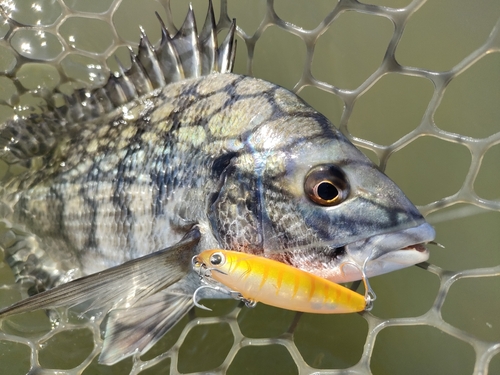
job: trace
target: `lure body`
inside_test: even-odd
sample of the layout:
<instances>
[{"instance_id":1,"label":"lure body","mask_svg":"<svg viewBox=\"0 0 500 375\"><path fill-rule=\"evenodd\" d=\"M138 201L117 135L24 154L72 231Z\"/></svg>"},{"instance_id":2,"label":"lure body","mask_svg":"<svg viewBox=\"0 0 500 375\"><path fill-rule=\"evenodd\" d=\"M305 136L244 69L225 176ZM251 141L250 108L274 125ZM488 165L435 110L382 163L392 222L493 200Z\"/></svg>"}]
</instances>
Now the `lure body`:
<instances>
[{"instance_id":1,"label":"lure body","mask_svg":"<svg viewBox=\"0 0 500 375\"><path fill-rule=\"evenodd\" d=\"M244 299L258 302L285 309L309 313L326 314L347 313L363 311L366 307L366 301L365 297L345 287L280 262L262 257L244 253L217 249L204 251L195 258L201 268L210 271L211 278L242 295Z\"/></svg>"}]
</instances>

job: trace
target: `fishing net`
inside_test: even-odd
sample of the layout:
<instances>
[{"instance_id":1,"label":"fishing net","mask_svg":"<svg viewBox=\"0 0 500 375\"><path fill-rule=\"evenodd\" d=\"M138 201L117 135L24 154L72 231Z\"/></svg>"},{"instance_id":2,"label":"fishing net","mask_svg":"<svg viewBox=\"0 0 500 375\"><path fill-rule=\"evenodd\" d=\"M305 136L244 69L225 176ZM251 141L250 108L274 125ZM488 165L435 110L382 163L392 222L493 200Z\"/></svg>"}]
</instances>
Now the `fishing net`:
<instances>
[{"instance_id":1,"label":"fishing net","mask_svg":"<svg viewBox=\"0 0 500 375\"><path fill-rule=\"evenodd\" d=\"M432 247L429 263L370 279L378 297L372 312L333 316L302 315L261 305L251 310L233 301L206 301L212 312L193 310L144 356L130 358L110 367L99 365L96 360L101 347L99 321L85 321L70 313L54 328L42 311L3 320L0 333L0 372L12 374L225 373L240 374L500 374L500 174L497 169L500 156L500 3L496 0L477 2L465 0L370 0L363 4L354 0L328 1L309 0L227 1L213 4L220 15L221 36L232 18L238 19L238 46L235 73L255 75L293 90L326 115L394 179L436 227L438 241L447 248ZM71 93L76 87L101 85L117 66L113 54L128 62L128 45L137 46L141 24L152 41L159 41L160 28L153 11L158 11L169 27L180 26L189 6L183 1L121 0L4 0L0 37L0 120L43 109L46 98L56 92ZM0 308L21 299L7 264L0 265ZM204 20L208 2L199 0L192 3L198 20ZM1 178L22 172L22 166L1 164ZM0 220L1 236L14 236L16 231Z\"/></svg>"}]
</instances>

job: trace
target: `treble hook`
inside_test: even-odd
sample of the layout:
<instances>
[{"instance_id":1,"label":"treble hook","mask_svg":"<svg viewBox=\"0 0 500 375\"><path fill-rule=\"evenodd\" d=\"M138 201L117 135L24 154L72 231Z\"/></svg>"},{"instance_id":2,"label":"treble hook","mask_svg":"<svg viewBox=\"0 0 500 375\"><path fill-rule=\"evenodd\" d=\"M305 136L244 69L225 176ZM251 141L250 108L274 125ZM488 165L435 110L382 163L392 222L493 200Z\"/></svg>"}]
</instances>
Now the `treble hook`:
<instances>
[{"instance_id":1,"label":"treble hook","mask_svg":"<svg viewBox=\"0 0 500 375\"><path fill-rule=\"evenodd\" d=\"M204 279L205 277L209 276L209 273L207 274L206 268L205 268L203 263L199 261L197 256L193 256L191 261L193 270L197 273L200 278L200 279Z\"/></svg>"},{"instance_id":2,"label":"treble hook","mask_svg":"<svg viewBox=\"0 0 500 375\"><path fill-rule=\"evenodd\" d=\"M358 269L362 276L362 280L364 285L366 306L365 310L370 312L373 307L373 301L375 301L377 297L370 284L365 272L366 266L368 260L367 258L364 262L362 269L356 262L348 261L340 265L341 271L345 274L343 269L346 265L350 265Z\"/></svg>"},{"instance_id":3,"label":"treble hook","mask_svg":"<svg viewBox=\"0 0 500 375\"><path fill-rule=\"evenodd\" d=\"M202 282L206 282L206 280L211 278L211 272L214 271L218 272L224 275L227 275L227 273L219 269L215 268L207 268L205 264L206 263L199 262L197 256L194 256L191 261L192 263L193 270L199 275Z\"/></svg>"},{"instance_id":4,"label":"treble hook","mask_svg":"<svg viewBox=\"0 0 500 375\"><path fill-rule=\"evenodd\" d=\"M247 307L253 307L256 305L256 301L244 298L239 292L228 290L224 288L217 285L214 285L215 281L211 277L211 272L214 271L218 272L224 275L227 275L227 273L219 269L215 268L207 268L205 264L199 261L197 256L194 256L191 261L192 265L194 271L199 275L201 283L205 284L198 287L193 294L193 302L196 307L209 311L213 311L211 309L203 305L198 302L198 293L203 289L209 289L224 293L230 296L232 298L244 302Z\"/></svg>"},{"instance_id":5,"label":"treble hook","mask_svg":"<svg viewBox=\"0 0 500 375\"><path fill-rule=\"evenodd\" d=\"M191 261L193 268L197 268L201 267L202 263L198 261L198 256L196 255L192 257Z\"/></svg>"},{"instance_id":6,"label":"treble hook","mask_svg":"<svg viewBox=\"0 0 500 375\"><path fill-rule=\"evenodd\" d=\"M365 310L367 311L371 311L373 307L373 302L377 299L376 295L371 286L365 272L366 266L368 259L365 259L363 266L360 270L362 274L362 280L364 285L365 291L365 297L366 305Z\"/></svg>"},{"instance_id":7,"label":"treble hook","mask_svg":"<svg viewBox=\"0 0 500 375\"><path fill-rule=\"evenodd\" d=\"M197 296L201 289L209 289L224 293L228 295L232 298L236 300L241 301L244 303L246 307L252 308L256 306L257 301L251 299L247 299L240 293L236 291L227 290L218 286L211 285L203 285L197 288L193 294L193 302L196 307L209 311L213 311L211 309L199 303Z\"/></svg>"},{"instance_id":8,"label":"treble hook","mask_svg":"<svg viewBox=\"0 0 500 375\"><path fill-rule=\"evenodd\" d=\"M208 285L202 285L197 288L193 294L193 297L192 297L194 305L199 308L204 310L211 311L213 310L199 303L197 298L197 294L198 294L200 290L205 289L210 289L218 291L225 292L224 290L216 286Z\"/></svg>"}]
</instances>

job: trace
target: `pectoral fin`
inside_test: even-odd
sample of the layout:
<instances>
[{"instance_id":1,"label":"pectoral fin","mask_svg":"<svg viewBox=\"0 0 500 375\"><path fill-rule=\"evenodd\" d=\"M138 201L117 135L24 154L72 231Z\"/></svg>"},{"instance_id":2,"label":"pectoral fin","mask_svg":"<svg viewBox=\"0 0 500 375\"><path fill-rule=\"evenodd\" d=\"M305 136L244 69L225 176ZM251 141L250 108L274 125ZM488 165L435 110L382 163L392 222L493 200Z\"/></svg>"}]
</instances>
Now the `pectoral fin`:
<instances>
[{"instance_id":1,"label":"pectoral fin","mask_svg":"<svg viewBox=\"0 0 500 375\"><path fill-rule=\"evenodd\" d=\"M170 247L95 274L83 277L30 297L0 311L0 319L16 314L41 309L53 308L65 306L72 307L86 302L91 304L84 307L86 311L103 308L119 308L123 306L132 306L140 300L152 295L178 281L188 273L191 267L191 259L194 254L194 249L200 240L201 235L197 227L193 227L180 242Z\"/></svg>"},{"instance_id":2,"label":"pectoral fin","mask_svg":"<svg viewBox=\"0 0 500 375\"><path fill-rule=\"evenodd\" d=\"M137 352L142 354L149 350L171 327L180 320L185 313L193 306L192 295L172 293L168 290L164 290L141 301L132 308L114 310L109 314L106 329L103 348L98 362L102 364L111 365Z\"/></svg>"}]
</instances>

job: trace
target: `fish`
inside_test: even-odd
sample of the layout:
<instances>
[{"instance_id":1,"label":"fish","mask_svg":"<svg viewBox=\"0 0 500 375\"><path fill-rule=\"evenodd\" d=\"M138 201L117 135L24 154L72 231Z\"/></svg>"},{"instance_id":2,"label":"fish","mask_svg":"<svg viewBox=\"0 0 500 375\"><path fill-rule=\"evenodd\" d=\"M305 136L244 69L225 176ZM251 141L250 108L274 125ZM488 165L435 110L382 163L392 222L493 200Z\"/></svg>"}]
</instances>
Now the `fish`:
<instances>
[{"instance_id":1,"label":"fish","mask_svg":"<svg viewBox=\"0 0 500 375\"><path fill-rule=\"evenodd\" d=\"M268 81L232 73L235 51L235 20L229 25L226 37L219 46L212 4L199 34L191 6L180 30L168 30L160 18L161 41L154 47L143 31L137 53L131 52L131 66L111 75L103 87L77 90L73 95L65 96L63 105L48 103L42 114L14 118L0 125L0 160L19 167L18 173L5 177L1 192L2 231L0 243L5 258L26 298L0 311L0 319L39 309L73 308L84 314L99 314L107 317L99 363L111 365L132 355L145 353L193 307L192 295L203 284L191 265L192 257L208 249L232 250L268 258L339 284L382 274L428 260L429 252L425 245L434 239L435 231L401 190L326 118L293 93ZM224 293L206 289L197 293L199 298L228 298Z\"/></svg>"},{"instance_id":2,"label":"fish","mask_svg":"<svg viewBox=\"0 0 500 375\"><path fill-rule=\"evenodd\" d=\"M343 286L299 269L271 259L241 252L218 249L213 249L204 251L193 258L193 265L202 279L208 284L199 288L220 288L220 286L210 284L213 279L229 289L228 293L245 302L246 305L252 307L258 302L281 308L300 312L322 314L350 313L363 311L371 307L370 297L361 295ZM197 305L196 292L193 297Z\"/></svg>"}]
</instances>

